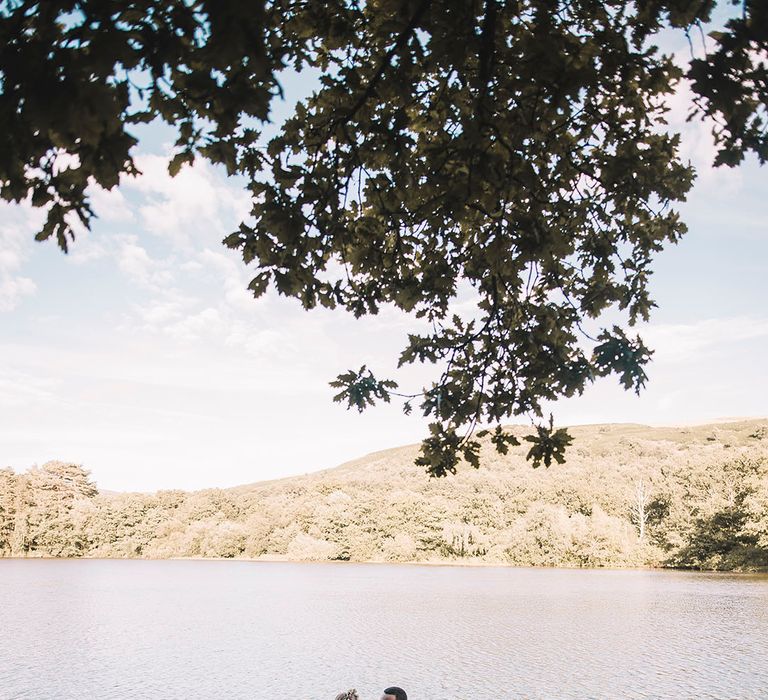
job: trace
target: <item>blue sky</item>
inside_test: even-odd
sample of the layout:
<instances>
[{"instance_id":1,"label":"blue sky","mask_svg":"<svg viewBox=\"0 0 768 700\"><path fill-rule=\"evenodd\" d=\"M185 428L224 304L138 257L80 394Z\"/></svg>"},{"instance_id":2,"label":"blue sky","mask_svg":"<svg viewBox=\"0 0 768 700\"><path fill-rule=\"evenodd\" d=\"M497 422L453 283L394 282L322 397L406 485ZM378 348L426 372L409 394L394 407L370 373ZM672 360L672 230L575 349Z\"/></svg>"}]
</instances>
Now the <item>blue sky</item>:
<instances>
[{"instance_id":1,"label":"blue sky","mask_svg":"<svg viewBox=\"0 0 768 700\"><path fill-rule=\"evenodd\" d=\"M327 468L371 451L417 441L425 434L424 420L403 416L398 406L384 406L359 415L332 403L329 382L337 373L365 362L386 377L391 375L411 320L393 310L359 322L341 312L303 312L295 302L270 295L256 302L245 289L250 277L239 258L219 244L250 208L242 188L202 161L173 179L167 177L167 133L151 127L136 157L143 175L111 192L93 192L98 218L91 233L82 232L67 257L52 244L32 241L42 215L29 207L0 204L0 463L19 470L53 459L72 460L91 470L101 488L124 490L226 486ZM657 260L651 288L659 306L642 335L656 351L648 389L639 397L624 392L613 378L600 382L580 398L554 405L557 423L634 422L662 425L702 422L728 417L768 415L768 231L768 171L751 161L736 170L711 170L713 148L705 125L684 123L684 96L671 102L673 124L684 133L683 153L699 168L699 180L681 211L691 230L681 243L664 251ZM415 367L399 377L406 388L417 388L432 375ZM292 75L291 88L300 91L312 84Z\"/></svg>"}]
</instances>

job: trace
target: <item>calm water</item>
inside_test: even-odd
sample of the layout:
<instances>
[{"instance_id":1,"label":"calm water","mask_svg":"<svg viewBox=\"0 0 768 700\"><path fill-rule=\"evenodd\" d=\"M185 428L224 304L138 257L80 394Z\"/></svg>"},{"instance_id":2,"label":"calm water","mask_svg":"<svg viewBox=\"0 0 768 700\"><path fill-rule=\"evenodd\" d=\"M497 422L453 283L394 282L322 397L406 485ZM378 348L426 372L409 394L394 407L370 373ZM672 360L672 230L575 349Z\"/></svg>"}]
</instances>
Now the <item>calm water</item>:
<instances>
[{"instance_id":1,"label":"calm water","mask_svg":"<svg viewBox=\"0 0 768 700\"><path fill-rule=\"evenodd\" d=\"M337 692L356 686L363 700L376 700L385 684L402 684L413 700L489 700L521 698L768 698L768 577L649 572L283 564L209 561L36 561L0 560L0 698L9 698L272 698L278 700L332 700Z\"/></svg>"}]
</instances>

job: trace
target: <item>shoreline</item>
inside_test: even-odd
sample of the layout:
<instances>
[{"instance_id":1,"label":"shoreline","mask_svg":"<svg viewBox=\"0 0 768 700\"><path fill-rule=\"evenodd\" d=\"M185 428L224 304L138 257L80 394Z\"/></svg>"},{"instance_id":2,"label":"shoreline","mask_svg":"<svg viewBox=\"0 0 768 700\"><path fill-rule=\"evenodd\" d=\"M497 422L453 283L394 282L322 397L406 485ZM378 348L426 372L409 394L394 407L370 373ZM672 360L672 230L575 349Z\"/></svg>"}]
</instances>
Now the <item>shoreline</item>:
<instances>
[{"instance_id":1,"label":"shoreline","mask_svg":"<svg viewBox=\"0 0 768 700\"><path fill-rule=\"evenodd\" d=\"M40 556L23 557L0 557L0 562L5 561L131 561L154 562L168 561L181 562L185 561L202 562L226 562L335 566L351 565L356 566L419 567L450 568L490 568L516 570L533 570L629 572L666 572L737 575L768 575L768 567L759 567L752 569L709 569L685 567L657 566L613 567L531 566L488 562L469 562L433 561L411 562L373 561L353 561L331 560L323 561L301 560L272 557L249 558L245 557L88 557L62 557Z\"/></svg>"}]
</instances>

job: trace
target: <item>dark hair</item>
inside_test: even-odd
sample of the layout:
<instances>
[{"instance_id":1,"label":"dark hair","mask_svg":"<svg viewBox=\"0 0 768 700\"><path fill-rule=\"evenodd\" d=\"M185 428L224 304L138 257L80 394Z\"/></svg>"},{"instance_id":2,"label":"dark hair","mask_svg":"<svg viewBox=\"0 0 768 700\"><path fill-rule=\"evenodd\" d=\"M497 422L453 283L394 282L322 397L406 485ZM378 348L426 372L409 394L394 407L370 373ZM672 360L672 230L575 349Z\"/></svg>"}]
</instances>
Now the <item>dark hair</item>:
<instances>
[{"instance_id":1,"label":"dark hair","mask_svg":"<svg viewBox=\"0 0 768 700\"><path fill-rule=\"evenodd\" d=\"M390 687L383 690L384 694L392 695L398 700L407 700L407 696L406 692L402 689L398 687Z\"/></svg>"}]
</instances>

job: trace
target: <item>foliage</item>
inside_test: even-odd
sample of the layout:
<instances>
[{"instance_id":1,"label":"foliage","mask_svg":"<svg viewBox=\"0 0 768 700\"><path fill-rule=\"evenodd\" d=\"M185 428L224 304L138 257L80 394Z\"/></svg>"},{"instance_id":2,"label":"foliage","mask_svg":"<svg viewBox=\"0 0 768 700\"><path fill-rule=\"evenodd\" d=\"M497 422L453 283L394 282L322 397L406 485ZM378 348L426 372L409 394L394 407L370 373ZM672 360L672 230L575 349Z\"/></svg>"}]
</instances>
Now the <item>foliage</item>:
<instances>
[{"instance_id":1,"label":"foliage","mask_svg":"<svg viewBox=\"0 0 768 700\"><path fill-rule=\"evenodd\" d=\"M0 555L6 555L11 553L13 536L15 527L16 511L16 476L10 468L0 469Z\"/></svg>"},{"instance_id":2,"label":"foliage","mask_svg":"<svg viewBox=\"0 0 768 700\"><path fill-rule=\"evenodd\" d=\"M692 60L689 73L696 99L696 106L699 112L716 122L714 133L719 149L714 164L734 165L739 163L749 151L756 153L761 163L768 161L768 131L766 127L768 116L768 65L765 61L765 53L768 46L768 5L760 0L744 0L742 15L729 20L724 31L709 33L716 46L705 59Z\"/></svg>"},{"instance_id":3,"label":"foliage","mask_svg":"<svg viewBox=\"0 0 768 700\"><path fill-rule=\"evenodd\" d=\"M337 380L330 383L331 387L342 388L341 392L334 396L334 401L340 402L346 401L349 408L356 408L360 413L368 406L374 405L377 398L389 402L390 390L396 388L397 384L390 380L381 381L377 380L364 364L358 372L350 371L339 376Z\"/></svg>"},{"instance_id":4,"label":"foliage","mask_svg":"<svg viewBox=\"0 0 768 700\"><path fill-rule=\"evenodd\" d=\"M532 444L526 458L532 460L534 468L539 466L543 462L548 468L553 460L562 465L565 461L564 454L565 449L573 440L565 429L554 430L552 415L550 417L550 424L549 428L538 426L538 435L525 436L525 440Z\"/></svg>"},{"instance_id":5,"label":"foliage","mask_svg":"<svg viewBox=\"0 0 768 700\"><path fill-rule=\"evenodd\" d=\"M12 500L14 504L13 532L6 542L10 541L10 547L6 547L12 554L19 555L39 553L54 556L78 556L88 547L83 532L74 526L77 519L73 516L79 504L97 495L97 489L89 477L89 473L80 466L64 462L52 461L39 468L35 467L23 475L11 480L6 477L2 485L6 491L0 495L0 499L7 502Z\"/></svg>"},{"instance_id":6,"label":"foliage","mask_svg":"<svg viewBox=\"0 0 768 700\"><path fill-rule=\"evenodd\" d=\"M264 3L200 2L141 0L129 4L89 0L51 0L44 3L8 0L0 5L0 178L3 199L17 201L30 197L33 205L47 207L47 220L37 239L55 238L64 251L73 237L73 216L87 226L93 214L86 190L91 182L108 189L118 185L121 177L137 174L131 151L137 141L130 128L159 118L178 128L177 153L169 166L172 174L197 153L215 163L222 163L230 173L256 166L259 160L253 149L259 133L239 125L246 118L266 120L271 94L279 91L274 71L282 67L292 50L289 32L278 36L274 23L266 20Z\"/></svg>"},{"instance_id":7,"label":"foliage","mask_svg":"<svg viewBox=\"0 0 768 700\"><path fill-rule=\"evenodd\" d=\"M482 469L461 471L451 480L427 480L411 468L416 448L402 448L375 455L335 470L228 490L211 489L192 493L166 491L153 494L98 494L91 488L59 493L50 489L50 466L17 475L8 469L0 471L0 555L33 556L266 558L311 561L476 562L523 565L584 567L657 565L712 569L768 568L768 447L753 435L762 425L750 422L720 427L714 441L711 427L669 430L623 426L573 429L580 442L565 466L535 475L525 460L526 445L513 447L502 457L487 438L481 439ZM69 466L82 485L89 483L85 471ZM507 427L507 432L521 434L520 427Z\"/></svg>"},{"instance_id":8,"label":"foliage","mask_svg":"<svg viewBox=\"0 0 768 700\"><path fill-rule=\"evenodd\" d=\"M711 19L716 0L520 0L321 0L137 0L128 4L94 0L7 1L0 5L0 197L47 208L47 219L37 238L54 237L66 251L75 221L90 225L89 183L110 188L137 172L132 156L135 125L161 119L178 131L170 174L201 156L245 178L253 200L252 216L224 241L256 269L250 288L257 297L272 287L306 306L342 307L356 316L375 313L387 303L426 321L429 330L409 336L399 363L430 362L440 366L439 381L414 395L434 424L419 461L434 476L453 472L460 455L477 467L476 423L500 424L512 414L541 418L543 402L580 393L598 376L617 374L625 387L640 390L650 354L639 338L629 338L623 326L647 318L654 304L647 290L653 256L686 231L672 206L684 198L692 183L693 169L678 158L679 138L666 127L666 100L685 75L693 88L692 118L714 119L718 164L736 165L749 151L766 160L766 65L768 14L764 0L744 0L742 14L711 35L715 48L681 68L652 44L666 27L687 33ZM299 104L265 148L259 141L273 98L281 93L278 73L287 67L319 73L320 89ZM338 399L359 410L394 393L395 383L351 371L337 378ZM530 456L546 464L559 456L566 440L539 424ZM469 289L477 304L472 319L451 312L461 289ZM608 312L622 322L589 334L583 324L602 325Z\"/></svg>"}]
</instances>

